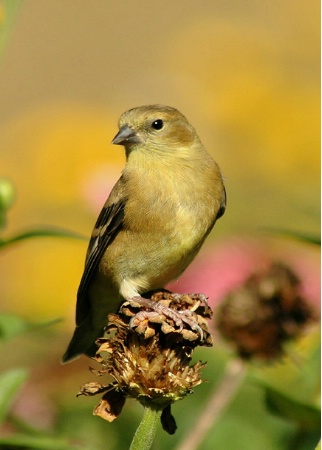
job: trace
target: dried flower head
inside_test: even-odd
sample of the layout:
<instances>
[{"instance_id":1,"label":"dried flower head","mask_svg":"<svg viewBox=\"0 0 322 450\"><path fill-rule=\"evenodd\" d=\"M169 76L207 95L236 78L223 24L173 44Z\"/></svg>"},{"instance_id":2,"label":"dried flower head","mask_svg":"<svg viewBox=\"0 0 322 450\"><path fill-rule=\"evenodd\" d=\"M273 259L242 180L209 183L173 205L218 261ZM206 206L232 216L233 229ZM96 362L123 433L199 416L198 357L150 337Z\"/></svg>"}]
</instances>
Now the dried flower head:
<instances>
[{"instance_id":1,"label":"dried flower head","mask_svg":"<svg viewBox=\"0 0 322 450\"><path fill-rule=\"evenodd\" d=\"M218 309L216 317L217 326L222 336L233 343L240 356L244 358L256 357L268 359L280 356L283 351L283 345L287 339L296 337L307 323L314 318L313 312L308 304L301 295L301 284L298 278L290 268L281 263L273 263L267 270L252 274L242 286L228 294Z\"/></svg>"},{"instance_id":2,"label":"dried flower head","mask_svg":"<svg viewBox=\"0 0 322 450\"><path fill-rule=\"evenodd\" d=\"M208 330L206 319L211 317L212 313L207 304L205 296L199 294L185 295L173 294L166 291L153 293L151 298L137 303L131 301L123 304L119 314L109 314L105 336L97 341L99 346L95 359L100 363L101 367L100 371L95 371L97 375L110 375L115 381L105 386L99 383L88 383L82 387L78 395L92 395L104 393L101 401L93 413L109 421L113 421L120 413L127 397L136 398L143 406L151 405L163 410L161 421L165 430L171 434L175 432L176 426L170 410L171 403L181 399L201 383L200 372L204 365L200 361L190 366L193 351L198 345L211 346L212 340ZM157 302L157 307L152 311L148 308L151 301Z\"/></svg>"}]
</instances>

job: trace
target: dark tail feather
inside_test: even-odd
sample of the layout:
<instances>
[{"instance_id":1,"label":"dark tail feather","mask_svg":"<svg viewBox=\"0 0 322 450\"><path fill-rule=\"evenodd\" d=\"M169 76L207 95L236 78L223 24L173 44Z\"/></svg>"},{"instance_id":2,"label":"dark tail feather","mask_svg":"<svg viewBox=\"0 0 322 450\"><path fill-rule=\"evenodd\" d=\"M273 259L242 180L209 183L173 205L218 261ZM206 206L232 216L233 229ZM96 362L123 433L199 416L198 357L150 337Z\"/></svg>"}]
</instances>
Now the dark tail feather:
<instances>
[{"instance_id":1,"label":"dark tail feather","mask_svg":"<svg viewBox=\"0 0 322 450\"><path fill-rule=\"evenodd\" d=\"M84 326L85 324L81 326L76 328L67 349L62 358L62 363L64 364L78 358L82 353L90 357L94 357L98 348L95 342L97 338L103 335L103 330L96 330L92 327Z\"/></svg>"}]
</instances>

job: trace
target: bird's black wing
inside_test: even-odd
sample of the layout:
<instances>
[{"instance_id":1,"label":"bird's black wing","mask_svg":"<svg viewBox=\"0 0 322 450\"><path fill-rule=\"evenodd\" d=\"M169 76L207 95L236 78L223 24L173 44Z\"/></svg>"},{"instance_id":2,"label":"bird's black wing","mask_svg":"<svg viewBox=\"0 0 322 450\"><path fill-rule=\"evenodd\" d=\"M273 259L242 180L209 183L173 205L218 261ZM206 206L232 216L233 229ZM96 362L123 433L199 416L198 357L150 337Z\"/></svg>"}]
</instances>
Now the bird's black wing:
<instances>
[{"instance_id":1,"label":"bird's black wing","mask_svg":"<svg viewBox=\"0 0 322 450\"><path fill-rule=\"evenodd\" d=\"M217 213L216 220L217 220L221 217L222 217L226 209L226 203L227 199L226 190L224 186L223 187L222 197L219 209Z\"/></svg>"},{"instance_id":2,"label":"bird's black wing","mask_svg":"<svg viewBox=\"0 0 322 450\"><path fill-rule=\"evenodd\" d=\"M87 290L91 281L106 250L122 227L124 215L125 199L119 199L114 203L110 203L110 197L100 213L93 230L88 249L85 266L78 290L77 296L76 319L77 326L81 325L86 318L90 308L87 297Z\"/></svg>"}]
</instances>

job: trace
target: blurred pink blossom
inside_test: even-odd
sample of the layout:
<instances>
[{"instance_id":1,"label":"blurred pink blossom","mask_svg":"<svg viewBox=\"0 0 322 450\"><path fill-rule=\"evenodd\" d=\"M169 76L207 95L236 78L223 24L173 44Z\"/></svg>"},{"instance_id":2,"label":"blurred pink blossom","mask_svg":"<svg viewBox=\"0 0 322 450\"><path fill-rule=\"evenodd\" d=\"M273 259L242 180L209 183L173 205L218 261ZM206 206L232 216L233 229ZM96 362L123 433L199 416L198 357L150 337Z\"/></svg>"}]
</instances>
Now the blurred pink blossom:
<instances>
[{"instance_id":1,"label":"blurred pink blossom","mask_svg":"<svg viewBox=\"0 0 322 450\"><path fill-rule=\"evenodd\" d=\"M82 184L82 195L85 199L91 210L96 213L102 208L112 189L121 174L121 170L120 165L116 164L109 164L98 168L94 171L89 173L89 174Z\"/></svg>"},{"instance_id":2,"label":"blurred pink blossom","mask_svg":"<svg viewBox=\"0 0 322 450\"><path fill-rule=\"evenodd\" d=\"M319 249L315 246L288 239L255 239L246 236L242 237L231 237L217 244L212 244L202 250L197 258L178 280L170 283L167 287L174 292L184 292L188 293L203 292L208 296L210 305L214 306L229 292L239 286L254 272L265 269L273 262L283 262L293 269L301 281L304 297L316 306L320 305L320 264Z\"/></svg>"}]
</instances>

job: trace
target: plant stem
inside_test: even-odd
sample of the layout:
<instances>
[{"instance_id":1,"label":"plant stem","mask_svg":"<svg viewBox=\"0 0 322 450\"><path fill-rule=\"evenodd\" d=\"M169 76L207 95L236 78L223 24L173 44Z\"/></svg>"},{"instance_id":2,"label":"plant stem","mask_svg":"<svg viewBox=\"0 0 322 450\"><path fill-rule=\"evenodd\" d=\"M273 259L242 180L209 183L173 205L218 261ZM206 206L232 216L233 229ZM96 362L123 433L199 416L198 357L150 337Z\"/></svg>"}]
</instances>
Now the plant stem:
<instances>
[{"instance_id":1,"label":"plant stem","mask_svg":"<svg viewBox=\"0 0 322 450\"><path fill-rule=\"evenodd\" d=\"M201 444L209 431L219 419L225 409L233 399L243 381L246 370L245 366L241 360L234 359L227 364L223 378L210 396L210 399L199 418L197 423L191 429L190 433L188 433L183 441L179 445L176 450L196 450Z\"/></svg>"},{"instance_id":2,"label":"plant stem","mask_svg":"<svg viewBox=\"0 0 322 450\"><path fill-rule=\"evenodd\" d=\"M151 406L145 406L144 410L144 414L142 419L136 431L131 444L130 450L149 450L152 446L154 438L156 433L157 427L160 422L160 418L163 410L154 406L150 405Z\"/></svg>"}]
</instances>

